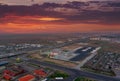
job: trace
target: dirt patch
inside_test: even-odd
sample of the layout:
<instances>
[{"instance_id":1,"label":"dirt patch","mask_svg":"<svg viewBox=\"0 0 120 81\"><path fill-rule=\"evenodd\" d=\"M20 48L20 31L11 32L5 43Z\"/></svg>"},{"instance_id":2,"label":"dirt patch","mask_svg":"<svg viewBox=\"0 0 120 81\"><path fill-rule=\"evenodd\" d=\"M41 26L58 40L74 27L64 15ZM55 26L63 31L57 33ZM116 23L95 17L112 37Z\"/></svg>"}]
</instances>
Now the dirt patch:
<instances>
[{"instance_id":1,"label":"dirt patch","mask_svg":"<svg viewBox=\"0 0 120 81\"><path fill-rule=\"evenodd\" d=\"M79 47L82 47L82 44L81 46L78 42L77 44L73 44L68 46L62 47L62 50L73 50Z\"/></svg>"},{"instance_id":2,"label":"dirt patch","mask_svg":"<svg viewBox=\"0 0 120 81\"><path fill-rule=\"evenodd\" d=\"M43 60L45 61L54 63L60 65L68 67L73 67L77 66L77 63L70 62L68 61L56 60L57 59L44 58Z\"/></svg>"},{"instance_id":3,"label":"dirt patch","mask_svg":"<svg viewBox=\"0 0 120 81\"><path fill-rule=\"evenodd\" d=\"M29 56L35 59L39 59L38 60L47 62L56 64L67 67L73 67L77 66L77 63L75 63L67 61L60 60L48 58L47 57L45 58L44 56L44 58L39 54L33 54Z\"/></svg>"},{"instance_id":4,"label":"dirt patch","mask_svg":"<svg viewBox=\"0 0 120 81\"><path fill-rule=\"evenodd\" d=\"M35 58L42 59L43 57L39 54L31 54L30 56L31 58Z\"/></svg>"}]
</instances>

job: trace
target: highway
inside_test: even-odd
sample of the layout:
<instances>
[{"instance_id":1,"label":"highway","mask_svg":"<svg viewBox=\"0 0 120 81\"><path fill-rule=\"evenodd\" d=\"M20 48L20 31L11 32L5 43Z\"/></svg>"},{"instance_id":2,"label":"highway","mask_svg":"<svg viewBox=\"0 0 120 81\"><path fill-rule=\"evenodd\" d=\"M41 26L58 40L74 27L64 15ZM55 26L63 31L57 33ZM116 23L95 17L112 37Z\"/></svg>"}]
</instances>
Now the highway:
<instances>
[{"instance_id":1,"label":"highway","mask_svg":"<svg viewBox=\"0 0 120 81\"><path fill-rule=\"evenodd\" d=\"M50 67L55 69L62 70L68 73L69 75L70 73L70 77L66 79L60 81L72 81L77 77L83 76L95 79L99 81L120 81L120 79L108 76L98 74L87 72L86 72L79 70L65 67L50 63L38 61L39 60L29 59L28 62L31 62L36 64L41 65L48 67ZM55 79L55 81L56 81L56 80Z\"/></svg>"}]
</instances>

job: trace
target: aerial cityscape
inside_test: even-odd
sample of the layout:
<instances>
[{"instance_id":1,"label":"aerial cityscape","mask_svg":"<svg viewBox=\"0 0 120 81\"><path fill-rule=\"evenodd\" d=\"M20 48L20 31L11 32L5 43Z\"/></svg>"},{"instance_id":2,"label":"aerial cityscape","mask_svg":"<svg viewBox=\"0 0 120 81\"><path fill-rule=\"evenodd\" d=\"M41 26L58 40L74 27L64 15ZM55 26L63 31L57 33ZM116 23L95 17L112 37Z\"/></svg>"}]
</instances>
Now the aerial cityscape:
<instances>
[{"instance_id":1,"label":"aerial cityscape","mask_svg":"<svg viewBox=\"0 0 120 81\"><path fill-rule=\"evenodd\" d=\"M0 81L120 81L120 0L0 0Z\"/></svg>"}]
</instances>

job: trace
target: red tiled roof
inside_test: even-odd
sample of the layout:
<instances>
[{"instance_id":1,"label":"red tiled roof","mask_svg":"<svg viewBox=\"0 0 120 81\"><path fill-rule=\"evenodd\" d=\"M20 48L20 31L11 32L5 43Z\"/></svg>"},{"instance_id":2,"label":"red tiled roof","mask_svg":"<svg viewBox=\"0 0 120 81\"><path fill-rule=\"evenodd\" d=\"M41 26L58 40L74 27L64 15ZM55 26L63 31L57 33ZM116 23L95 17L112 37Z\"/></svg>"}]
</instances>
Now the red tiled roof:
<instances>
[{"instance_id":1,"label":"red tiled roof","mask_svg":"<svg viewBox=\"0 0 120 81\"><path fill-rule=\"evenodd\" d=\"M7 80L10 80L11 78L12 77L6 74L5 73L3 77Z\"/></svg>"},{"instance_id":2,"label":"red tiled roof","mask_svg":"<svg viewBox=\"0 0 120 81\"><path fill-rule=\"evenodd\" d=\"M24 76L19 79L19 81L31 81L35 79L35 77L34 76L29 74L29 75Z\"/></svg>"},{"instance_id":3,"label":"red tiled roof","mask_svg":"<svg viewBox=\"0 0 120 81\"><path fill-rule=\"evenodd\" d=\"M42 70L35 70L34 73L43 77L46 77L47 76L46 72L45 72Z\"/></svg>"},{"instance_id":4,"label":"red tiled roof","mask_svg":"<svg viewBox=\"0 0 120 81\"><path fill-rule=\"evenodd\" d=\"M16 76L20 74L24 73L24 70L20 69L19 71L13 70L4 70L4 74L7 74L11 76Z\"/></svg>"}]
</instances>

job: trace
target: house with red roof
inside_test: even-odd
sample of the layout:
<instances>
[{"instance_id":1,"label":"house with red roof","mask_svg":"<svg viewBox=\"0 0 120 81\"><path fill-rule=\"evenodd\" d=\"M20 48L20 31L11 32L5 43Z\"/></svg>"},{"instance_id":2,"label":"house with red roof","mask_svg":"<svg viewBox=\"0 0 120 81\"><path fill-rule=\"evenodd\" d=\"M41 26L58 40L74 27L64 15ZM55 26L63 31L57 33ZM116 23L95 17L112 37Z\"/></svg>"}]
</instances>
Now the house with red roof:
<instances>
[{"instance_id":1,"label":"house with red roof","mask_svg":"<svg viewBox=\"0 0 120 81\"><path fill-rule=\"evenodd\" d=\"M36 76L45 77L47 76L47 74L44 70L40 69L41 70L35 70L34 73Z\"/></svg>"},{"instance_id":2,"label":"house with red roof","mask_svg":"<svg viewBox=\"0 0 120 81\"><path fill-rule=\"evenodd\" d=\"M20 80L17 81L34 81L35 80L35 76L29 74L27 75L26 75L18 79Z\"/></svg>"}]
</instances>

